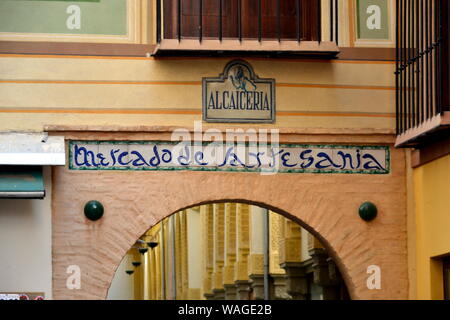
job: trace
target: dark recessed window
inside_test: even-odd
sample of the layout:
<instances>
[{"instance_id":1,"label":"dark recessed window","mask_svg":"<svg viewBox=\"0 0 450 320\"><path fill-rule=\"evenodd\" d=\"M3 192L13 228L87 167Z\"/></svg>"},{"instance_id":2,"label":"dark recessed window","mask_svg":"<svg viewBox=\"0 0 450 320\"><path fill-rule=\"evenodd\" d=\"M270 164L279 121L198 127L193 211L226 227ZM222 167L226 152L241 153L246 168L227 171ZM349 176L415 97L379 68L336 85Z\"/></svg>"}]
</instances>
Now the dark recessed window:
<instances>
[{"instance_id":1,"label":"dark recessed window","mask_svg":"<svg viewBox=\"0 0 450 320\"><path fill-rule=\"evenodd\" d=\"M272 40L276 39L289 40L297 40L297 32L301 33L298 40L318 41L318 13L320 9L316 0L285 0L281 1L275 0L221 0L164 0L164 39L177 39L180 32L180 39L197 39L201 33L202 39L215 39L219 38L228 39L240 38L245 39L253 39Z\"/></svg>"},{"instance_id":2,"label":"dark recessed window","mask_svg":"<svg viewBox=\"0 0 450 320\"><path fill-rule=\"evenodd\" d=\"M448 258L444 258L443 262L444 278L444 299L446 300L450 300L450 257L446 257Z\"/></svg>"}]
</instances>

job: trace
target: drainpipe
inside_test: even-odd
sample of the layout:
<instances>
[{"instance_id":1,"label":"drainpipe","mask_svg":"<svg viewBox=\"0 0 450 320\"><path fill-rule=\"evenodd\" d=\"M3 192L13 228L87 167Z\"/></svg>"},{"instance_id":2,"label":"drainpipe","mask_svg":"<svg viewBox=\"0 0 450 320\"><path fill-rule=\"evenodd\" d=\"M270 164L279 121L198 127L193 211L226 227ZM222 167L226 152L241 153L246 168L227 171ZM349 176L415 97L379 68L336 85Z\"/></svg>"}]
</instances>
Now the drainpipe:
<instances>
[{"instance_id":1,"label":"drainpipe","mask_svg":"<svg viewBox=\"0 0 450 320\"><path fill-rule=\"evenodd\" d=\"M166 288L165 269L165 226L164 221L165 220L161 221L161 239L160 243L161 257L160 255L161 261L161 278L162 288L161 286L163 300L164 299L165 301L167 299L166 292Z\"/></svg>"},{"instance_id":2,"label":"drainpipe","mask_svg":"<svg viewBox=\"0 0 450 320\"><path fill-rule=\"evenodd\" d=\"M263 233L264 240L263 240L264 262L264 300L268 300L270 299L269 294L269 210L265 209L264 212Z\"/></svg>"},{"instance_id":3,"label":"drainpipe","mask_svg":"<svg viewBox=\"0 0 450 320\"><path fill-rule=\"evenodd\" d=\"M176 282L176 251L175 253L176 247L176 240L175 233L176 231L174 215L170 216L171 222L171 231L172 257L171 258L172 262L172 286L173 300L176 300L177 295Z\"/></svg>"}]
</instances>

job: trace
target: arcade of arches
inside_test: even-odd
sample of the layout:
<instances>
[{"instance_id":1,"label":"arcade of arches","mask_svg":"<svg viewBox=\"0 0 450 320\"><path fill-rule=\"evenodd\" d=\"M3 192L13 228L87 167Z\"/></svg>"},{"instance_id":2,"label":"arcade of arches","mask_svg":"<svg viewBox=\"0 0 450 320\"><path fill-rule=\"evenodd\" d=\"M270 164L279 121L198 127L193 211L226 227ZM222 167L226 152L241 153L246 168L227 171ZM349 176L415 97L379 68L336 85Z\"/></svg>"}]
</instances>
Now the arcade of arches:
<instances>
[{"instance_id":1,"label":"arcade of arches","mask_svg":"<svg viewBox=\"0 0 450 320\"><path fill-rule=\"evenodd\" d=\"M108 294L108 299L138 299L153 300L176 299L240 300L255 299L336 300L349 299L346 287L337 267L319 240L297 223L279 214L257 206L238 203L215 203L195 207L180 211L166 218L154 226L141 237L126 254L115 275Z\"/></svg>"}]
</instances>

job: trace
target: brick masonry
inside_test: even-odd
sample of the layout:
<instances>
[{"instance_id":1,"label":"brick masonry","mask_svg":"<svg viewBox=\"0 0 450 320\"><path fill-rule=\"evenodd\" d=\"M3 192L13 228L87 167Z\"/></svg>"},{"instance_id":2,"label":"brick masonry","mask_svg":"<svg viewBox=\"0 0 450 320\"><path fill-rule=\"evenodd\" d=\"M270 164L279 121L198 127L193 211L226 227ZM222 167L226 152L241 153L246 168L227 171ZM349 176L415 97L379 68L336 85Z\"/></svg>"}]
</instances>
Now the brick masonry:
<instances>
[{"instance_id":1,"label":"brick masonry","mask_svg":"<svg viewBox=\"0 0 450 320\"><path fill-rule=\"evenodd\" d=\"M217 201L236 201L264 206L297 221L323 241L338 265L353 299L408 299L407 245L406 240L406 200L405 151L392 148L394 136L387 133L315 134L312 130L310 134L291 134L281 137L281 141L300 143L345 143L391 145L391 173L387 175L329 174L279 174L266 176L254 173L167 171L150 172L124 171L71 171L66 167L54 167L53 172L52 225L53 257L53 295L55 299L105 299L114 274L123 256L141 235L162 219L184 208ZM66 139L91 140L140 140L148 138L155 139L167 137L165 133L129 133L116 130L116 132L95 131L65 132ZM87 220L83 213L84 203L94 199L102 202L105 208L105 216L95 223ZM371 201L377 205L379 212L378 218L368 224L358 217L358 208L364 201ZM369 290L366 285L368 276L366 268L371 265L381 266L382 290ZM71 265L78 265L81 269L81 290L70 290L66 288L67 268Z\"/></svg>"}]
</instances>

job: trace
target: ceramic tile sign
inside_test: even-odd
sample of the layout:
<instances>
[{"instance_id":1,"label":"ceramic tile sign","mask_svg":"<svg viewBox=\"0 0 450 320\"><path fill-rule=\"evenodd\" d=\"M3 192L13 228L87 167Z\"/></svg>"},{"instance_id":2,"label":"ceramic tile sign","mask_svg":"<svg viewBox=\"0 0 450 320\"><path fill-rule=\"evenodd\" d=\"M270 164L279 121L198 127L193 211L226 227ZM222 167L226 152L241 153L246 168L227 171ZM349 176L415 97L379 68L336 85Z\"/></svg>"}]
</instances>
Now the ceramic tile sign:
<instances>
[{"instance_id":1,"label":"ceramic tile sign","mask_svg":"<svg viewBox=\"0 0 450 320\"><path fill-rule=\"evenodd\" d=\"M240 60L234 60L227 64L222 74L215 78L203 78L203 120L207 122L262 123L275 123L275 79L261 79L255 74L251 65L244 61Z\"/></svg>"},{"instance_id":2,"label":"ceramic tile sign","mask_svg":"<svg viewBox=\"0 0 450 320\"><path fill-rule=\"evenodd\" d=\"M357 18L357 38L363 40L389 40L390 36L389 23L389 7L388 0L357 0L357 13L356 11Z\"/></svg>"},{"instance_id":3,"label":"ceramic tile sign","mask_svg":"<svg viewBox=\"0 0 450 320\"><path fill-rule=\"evenodd\" d=\"M264 147L246 144L196 144L172 142L150 141L69 141L69 170L173 170L218 171L300 173L359 174L388 174L390 170L390 157L389 146L358 146L282 144L275 146L268 145Z\"/></svg>"},{"instance_id":4,"label":"ceramic tile sign","mask_svg":"<svg viewBox=\"0 0 450 320\"><path fill-rule=\"evenodd\" d=\"M123 0L79 0L75 1L61 0L44 1L42 0L0 0L0 33L13 33L56 34L110 35L127 35L127 1Z\"/></svg>"}]
</instances>

